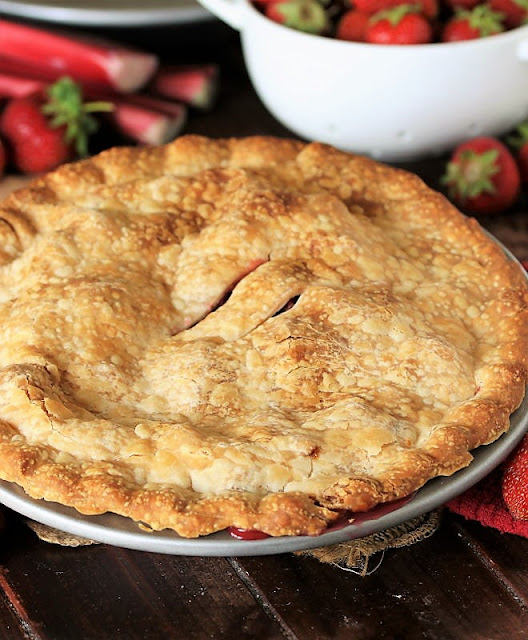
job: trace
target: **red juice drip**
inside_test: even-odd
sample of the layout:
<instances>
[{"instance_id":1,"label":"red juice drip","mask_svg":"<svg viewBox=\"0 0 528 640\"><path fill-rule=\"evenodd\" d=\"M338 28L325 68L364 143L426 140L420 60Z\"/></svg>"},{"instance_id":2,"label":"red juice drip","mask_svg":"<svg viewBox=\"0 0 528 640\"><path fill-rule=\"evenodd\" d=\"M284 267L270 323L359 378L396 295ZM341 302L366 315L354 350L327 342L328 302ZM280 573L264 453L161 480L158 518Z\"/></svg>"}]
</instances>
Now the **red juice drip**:
<instances>
[{"instance_id":1,"label":"red juice drip","mask_svg":"<svg viewBox=\"0 0 528 640\"><path fill-rule=\"evenodd\" d=\"M270 537L269 535L261 531L253 529L248 529L233 527L228 527L227 532L233 537L240 540L257 540L264 539Z\"/></svg>"}]
</instances>

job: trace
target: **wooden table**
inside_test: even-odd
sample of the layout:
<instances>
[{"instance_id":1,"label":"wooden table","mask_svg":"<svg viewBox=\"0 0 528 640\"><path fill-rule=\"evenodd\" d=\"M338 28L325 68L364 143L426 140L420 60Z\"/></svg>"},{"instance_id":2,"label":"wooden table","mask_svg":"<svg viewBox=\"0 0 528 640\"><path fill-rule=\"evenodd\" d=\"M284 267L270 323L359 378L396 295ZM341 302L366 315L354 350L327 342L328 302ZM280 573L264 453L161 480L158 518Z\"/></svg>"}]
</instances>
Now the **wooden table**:
<instances>
[{"instance_id":1,"label":"wooden table","mask_svg":"<svg viewBox=\"0 0 528 640\"><path fill-rule=\"evenodd\" d=\"M329 638L354 639L516 640L528 637L528 539L495 531L445 511L440 529L431 538L409 547L387 551L378 569L365 578L307 556L291 554L237 558L212 558L169 556L102 545L68 548L40 541L17 514L7 511L0 553L0 640L35 639L57 640L230 638L323 640ZM217 107L209 114L191 114L186 131L216 136L260 134L291 135L265 111L254 93L245 74L236 34L215 22L167 30L147 29L119 34L147 44L155 42L166 58L195 61L214 59L222 65L222 86ZM522 201L514 211L482 222L520 257L528 259L528 218ZM445 157L407 165L436 188Z\"/></svg>"}]
</instances>

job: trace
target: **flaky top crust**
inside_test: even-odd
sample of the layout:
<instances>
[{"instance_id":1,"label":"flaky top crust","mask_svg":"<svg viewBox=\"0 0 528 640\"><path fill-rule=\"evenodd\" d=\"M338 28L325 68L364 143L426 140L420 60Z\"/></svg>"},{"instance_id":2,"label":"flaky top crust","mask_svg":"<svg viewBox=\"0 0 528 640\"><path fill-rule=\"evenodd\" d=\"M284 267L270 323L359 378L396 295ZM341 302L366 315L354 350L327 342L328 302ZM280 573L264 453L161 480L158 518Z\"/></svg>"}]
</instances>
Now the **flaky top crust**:
<instances>
[{"instance_id":1,"label":"flaky top crust","mask_svg":"<svg viewBox=\"0 0 528 640\"><path fill-rule=\"evenodd\" d=\"M524 395L527 365L527 288L523 273L479 227L412 174L319 144L262 137L214 140L187 135L164 147L118 148L56 170L8 197L0 207L0 478L20 484L29 495L66 504L85 514L116 512L155 530L169 528L188 538L234 526L261 530L272 535L319 534L344 510L361 511L410 494L432 477L451 474L471 462L471 450L502 435Z\"/></svg>"}]
</instances>

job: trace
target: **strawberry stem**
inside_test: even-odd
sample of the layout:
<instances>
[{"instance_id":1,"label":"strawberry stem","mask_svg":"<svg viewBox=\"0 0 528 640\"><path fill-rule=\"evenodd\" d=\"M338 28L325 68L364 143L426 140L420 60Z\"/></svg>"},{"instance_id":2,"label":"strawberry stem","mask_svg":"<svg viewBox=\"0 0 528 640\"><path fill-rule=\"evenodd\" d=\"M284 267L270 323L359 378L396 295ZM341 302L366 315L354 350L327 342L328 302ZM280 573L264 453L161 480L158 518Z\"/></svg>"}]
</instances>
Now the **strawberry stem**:
<instances>
[{"instance_id":1,"label":"strawberry stem","mask_svg":"<svg viewBox=\"0 0 528 640\"><path fill-rule=\"evenodd\" d=\"M470 27L478 31L481 37L486 37L495 34L504 30L503 20L504 14L500 12L492 10L488 5L482 4L477 6L472 9L468 10L463 9L456 12L456 17L462 19L466 19Z\"/></svg>"},{"instance_id":2,"label":"strawberry stem","mask_svg":"<svg viewBox=\"0 0 528 640\"><path fill-rule=\"evenodd\" d=\"M84 103L81 85L77 83L70 78L66 76L61 78L49 86L46 92L48 102L43 105L42 110L46 115L50 116L50 126L56 128L65 126L65 141L72 144L77 154L81 157L88 155L88 139L98 128L99 123L92 113L113 111L114 106L109 102L100 101Z\"/></svg>"},{"instance_id":3,"label":"strawberry stem","mask_svg":"<svg viewBox=\"0 0 528 640\"><path fill-rule=\"evenodd\" d=\"M412 13L419 13L420 9L418 5L409 3L410 4L403 4L388 8L389 9L382 9L374 14L371 19L371 22L375 23L381 20L388 20L391 25L395 26L399 24L403 18L405 16Z\"/></svg>"}]
</instances>

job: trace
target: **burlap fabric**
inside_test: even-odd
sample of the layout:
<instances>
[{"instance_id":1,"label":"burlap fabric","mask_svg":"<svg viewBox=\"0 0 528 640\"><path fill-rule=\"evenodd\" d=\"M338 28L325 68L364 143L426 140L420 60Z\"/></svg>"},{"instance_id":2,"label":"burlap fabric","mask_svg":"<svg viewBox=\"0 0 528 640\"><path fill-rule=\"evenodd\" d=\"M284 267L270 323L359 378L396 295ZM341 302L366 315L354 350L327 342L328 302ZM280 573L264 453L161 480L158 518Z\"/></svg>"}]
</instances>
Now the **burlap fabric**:
<instances>
[{"instance_id":1,"label":"burlap fabric","mask_svg":"<svg viewBox=\"0 0 528 640\"><path fill-rule=\"evenodd\" d=\"M332 564L344 570L350 571L363 576L370 574L379 567L387 550L413 545L431 536L440 527L442 509L438 509L412 519L394 527L357 539L325 547L297 552L298 555L309 555L324 563Z\"/></svg>"},{"instance_id":2,"label":"burlap fabric","mask_svg":"<svg viewBox=\"0 0 528 640\"><path fill-rule=\"evenodd\" d=\"M432 535L440 525L442 509L439 509L422 515L395 527L358 539L320 548L296 552L300 556L310 556L320 561L363 576L370 574L379 567L387 550L411 545L421 541ZM76 547L98 544L91 540L72 535L31 520L27 520L28 525L40 539L48 543L69 547Z\"/></svg>"}]
</instances>

